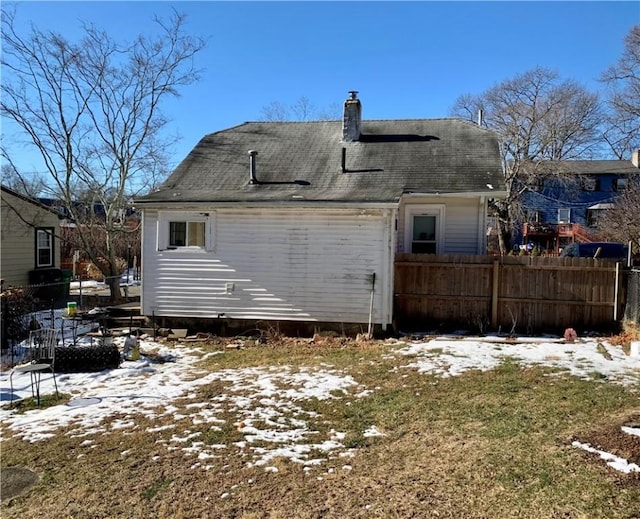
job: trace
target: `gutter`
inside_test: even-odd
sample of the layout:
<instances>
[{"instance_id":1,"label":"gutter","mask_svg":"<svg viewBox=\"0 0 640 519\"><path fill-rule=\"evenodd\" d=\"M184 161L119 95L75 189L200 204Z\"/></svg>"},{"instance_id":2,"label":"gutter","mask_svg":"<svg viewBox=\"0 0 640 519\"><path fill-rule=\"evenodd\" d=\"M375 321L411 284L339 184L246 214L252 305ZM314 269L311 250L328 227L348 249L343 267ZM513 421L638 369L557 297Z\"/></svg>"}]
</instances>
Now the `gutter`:
<instances>
[{"instance_id":1,"label":"gutter","mask_svg":"<svg viewBox=\"0 0 640 519\"><path fill-rule=\"evenodd\" d=\"M415 191L403 193L402 198L418 198L431 197L454 198L476 198L480 197L495 198L506 198L508 192L506 191L491 190L493 191L463 192L419 192Z\"/></svg>"},{"instance_id":2,"label":"gutter","mask_svg":"<svg viewBox=\"0 0 640 519\"><path fill-rule=\"evenodd\" d=\"M332 202L334 201L310 201L302 199L287 201L273 201L251 202L229 201L193 201L157 202L134 202L134 206L139 209L178 209L182 210L190 208L210 208L213 206L219 207L248 208L263 208L267 207L288 208L303 207L324 208L361 208L390 209L397 208L399 202L378 202L356 201Z\"/></svg>"}]
</instances>

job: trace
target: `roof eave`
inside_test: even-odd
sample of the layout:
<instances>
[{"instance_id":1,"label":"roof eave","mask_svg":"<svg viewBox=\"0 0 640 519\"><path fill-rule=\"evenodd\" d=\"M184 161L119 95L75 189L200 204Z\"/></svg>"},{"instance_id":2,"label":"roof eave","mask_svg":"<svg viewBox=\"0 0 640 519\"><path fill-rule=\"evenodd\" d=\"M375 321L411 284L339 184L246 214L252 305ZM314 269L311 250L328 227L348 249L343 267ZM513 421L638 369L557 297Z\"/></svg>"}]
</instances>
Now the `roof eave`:
<instances>
[{"instance_id":1,"label":"roof eave","mask_svg":"<svg viewBox=\"0 0 640 519\"><path fill-rule=\"evenodd\" d=\"M340 208L357 206L360 207L364 206L374 208L397 208L398 201L372 201L354 200L332 201L295 199L293 200L249 201L235 201L231 200L223 201L177 201L169 202L163 201L143 202L135 203L136 207L142 210L149 209L153 209L184 210L190 208L230 207L239 208L290 207L302 206L309 207Z\"/></svg>"},{"instance_id":2,"label":"roof eave","mask_svg":"<svg viewBox=\"0 0 640 519\"><path fill-rule=\"evenodd\" d=\"M503 190L490 190L488 191L460 192L425 192L413 191L404 193L402 197L424 197L428 196L435 197L460 198L476 198L480 197L495 198L507 198L507 192Z\"/></svg>"}]
</instances>

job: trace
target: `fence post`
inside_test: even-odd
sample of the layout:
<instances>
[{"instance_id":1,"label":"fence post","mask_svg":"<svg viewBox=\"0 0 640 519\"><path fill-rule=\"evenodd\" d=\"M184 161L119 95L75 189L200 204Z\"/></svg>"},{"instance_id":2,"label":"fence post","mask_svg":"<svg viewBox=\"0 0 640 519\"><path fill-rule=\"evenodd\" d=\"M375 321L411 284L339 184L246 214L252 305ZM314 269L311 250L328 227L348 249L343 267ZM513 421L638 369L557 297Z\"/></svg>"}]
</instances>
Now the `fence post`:
<instances>
[{"instance_id":1,"label":"fence post","mask_svg":"<svg viewBox=\"0 0 640 519\"><path fill-rule=\"evenodd\" d=\"M499 281L499 261L494 259L493 264L492 293L491 306L491 325L493 329L497 328L498 322L498 303Z\"/></svg>"}]
</instances>

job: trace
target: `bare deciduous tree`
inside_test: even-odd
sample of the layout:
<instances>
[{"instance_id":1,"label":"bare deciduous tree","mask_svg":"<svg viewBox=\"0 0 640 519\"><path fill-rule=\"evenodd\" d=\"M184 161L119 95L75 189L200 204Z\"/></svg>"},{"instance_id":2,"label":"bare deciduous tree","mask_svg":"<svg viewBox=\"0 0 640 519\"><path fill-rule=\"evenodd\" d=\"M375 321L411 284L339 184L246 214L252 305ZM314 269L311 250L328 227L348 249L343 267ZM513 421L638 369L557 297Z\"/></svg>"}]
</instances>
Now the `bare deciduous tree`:
<instances>
[{"instance_id":1,"label":"bare deciduous tree","mask_svg":"<svg viewBox=\"0 0 640 519\"><path fill-rule=\"evenodd\" d=\"M140 35L132 42L117 42L108 34L93 25L83 25L83 38L75 43L54 32L46 32L32 26L29 34L22 35L17 28L15 11L2 9L2 86L1 115L16 124L23 138L42 160L48 179L49 196L59 199L69 211L79 230L76 245L102 270L114 300L120 299L118 262L115 245L134 230L122 224L132 196L151 189L167 171L166 151L173 141L164 137L163 131L168 121L159 109L164 98L178 95L179 88L195 81L199 77L193 60L204 45L203 41L184 34L185 16L175 13L168 22L155 18L157 32L151 36ZM11 156L9 144L4 142L5 156Z\"/></svg>"},{"instance_id":2,"label":"bare deciduous tree","mask_svg":"<svg viewBox=\"0 0 640 519\"><path fill-rule=\"evenodd\" d=\"M600 234L606 240L622 242L626 243L630 241L633 242L633 246L636 251L640 250L640 175L630 178L628 186L614 201L614 207L604 212L598 221L597 227Z\"/></svg>"},{"instance_id":3,"label":"bare deciduous tree","mask_svg":"<svg viewBox=\"0 0 640 519\"><path fill-rule=\"evenodd\" d=\"M319 120L328 121L341 120L343 115L343 107L341 103L334 102L324 109L321 109L316 112L316 118Z\"/></svg>"},{"instance_id":4,"label":"bare deciduous tree","mask_svg":"<svg viewBox=\"0 0 640 519\"><path fill-rule=\"evenodd\" d=\"M261 120L268 122L282 122L290 120L289 109L283 104L277 101L273 101L268 105L262 107L261 112Z\"/></svg>"},{"instance_id":5,"label":"bare deciduous tree","mask_svg":"<svg viewBox=\"0 0 640 519\"><path fill-rule=\"evenodd\" d=\"M301 121L306 121L312 118L314 113L315 109L313 105L307 97L302 96L293 104L291 108L294 114L296 120Z\"/></svg>"},{"instance_id":6,"label":"bare deciduous tree","mask_svg":"<svg viewBox=\"0 0 640 519\"><path fill-rule=\"evenodd\" d=\"M42 177L38 174L28 176L19 172L19 170L6 153L4 147L0 147L0 156L5 160L1 167L1 176L3 185L21 194L35 198L46 188L46 183Z\"/></svg>"},{"instance_id":7,"label":"bare deciduous tree","mask_svg":"<svg viewBox=\"0 0 640 519\"><path fill-rule=\"evenodd\" d=\"M607 116L607 129L604 136L614 153L620 159L625 158L636 149L640 148L640 24L633 26L625 38L623 53L619 60L602 74L600 79L605 83L609 112Z\"/></svg>"},{"instance_id":8,"label":"bare deciduous tree","mask_svg":"<svg viewBox=\"0 0 640 519\"><path fill-rule=\"evenodd\" d=\"M451 111L452 115L476 121L478 114L482 113L482 124L497 133L501 141L507 193L506 200L492 200L492 207L498 218L498 230L501 252L505 253L510 247L512 227L522 220L521 199L524 191L539 183L542 178L552 175L559 176L564 173L561 167L554 167L552 162L589 156L600 138L599 125L602 117L597 94L589 92L574 81L560 79L557 73L544 68L537 68L499 83L480 95L464 94L457 99Z\"/></svg>"},{"instance_id":9,"label":"bare deciduous tree","mask_svg":"<svg viewBox=\"0 0 640 519\"><path fill-rule=\"evenodd\" d=\"M289 106L277 101L273 101L261 109L261 120L268 122L302 121L319 120L337 120L341 118L341 106L337 104L333 104L324 110L317 110L316 108L306 96L302 96L296 102Z\"/></svg>"}]
</instances>

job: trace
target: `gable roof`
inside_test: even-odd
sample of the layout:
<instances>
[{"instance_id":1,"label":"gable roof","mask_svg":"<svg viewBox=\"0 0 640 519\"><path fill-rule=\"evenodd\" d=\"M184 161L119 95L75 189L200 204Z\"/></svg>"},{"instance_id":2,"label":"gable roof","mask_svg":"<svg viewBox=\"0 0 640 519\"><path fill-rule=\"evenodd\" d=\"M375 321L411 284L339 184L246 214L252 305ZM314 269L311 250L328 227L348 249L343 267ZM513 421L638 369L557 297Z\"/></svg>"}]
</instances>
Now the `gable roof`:
<instances>
[{"instance_id":1,"label":"gable roof","mask_svg":"<svg viewBox=\"0 0 640 519\"><path fill-rule=\"evenodd\" d=\"M41 201L20 193L4 185L0 185L0 191L3 191L12 196L22 200L33 205L34 206L47 211L55 215L60 219L64 219L65 215L59 211L54 208L42 203Z\"/></svg>"},{"instance_id":2,"label":"gable roof","mask_svg":"<svg viewBox=\"0 0 640 519\"><path fill-rule=\"evenodd\" d=\"M640 169L633 165L630 160L567 160L565 161L559 161L567 171L578 175L582 174L593 175L636 175L640 173Z\"/></svg>"},{"instance_id":3,"label":"gable roof","mask_svg":"<svg viewBox=\"0 0 640 519\"><path fill-rule=\"evenodd\" d=\"M205 136L195 147L157 191L136 199L135 203L236 202L329 201L338 202L396 202L403 193L456 194L487 194L495 197L505 190L497 138L495 134L472 123L456 119L417 119L413 120L379 120L363 121L360 139L354 142L343 142L342 121L308 122L248 122L235 127ZM250 184L250 149L258 152L255 158L255 176L258 183Z\"/></svg>"}]
</instances>

